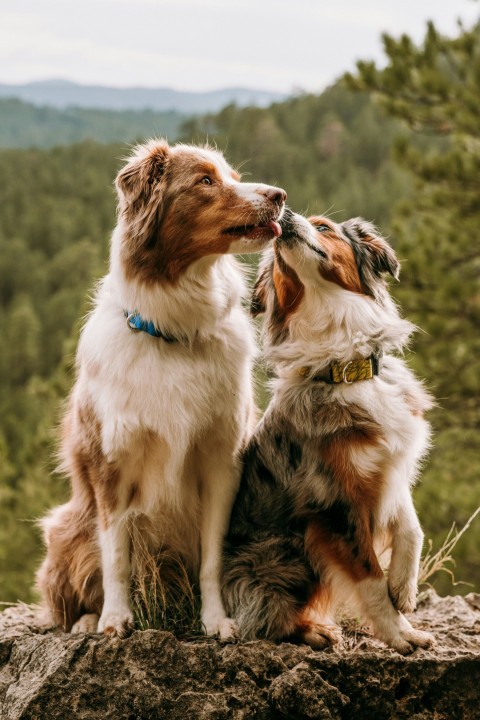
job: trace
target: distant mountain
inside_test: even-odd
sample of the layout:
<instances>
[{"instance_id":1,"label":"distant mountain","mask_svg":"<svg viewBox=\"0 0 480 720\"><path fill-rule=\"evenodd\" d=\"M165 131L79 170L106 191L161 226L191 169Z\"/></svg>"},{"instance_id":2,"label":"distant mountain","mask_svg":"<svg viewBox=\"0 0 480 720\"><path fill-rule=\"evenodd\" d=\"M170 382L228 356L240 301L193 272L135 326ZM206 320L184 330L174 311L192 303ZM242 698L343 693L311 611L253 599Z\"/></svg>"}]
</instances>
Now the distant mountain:
<instances>
[{"instance_id":1,"label":"distant mountain","mask_svg":"<svg viewBox=\"0 0 480 720\"><path fill-rule=\"evenodd\" d=\"M70 107L92 108L110 110L138 110L173 111L184 114L198 114L218 111L229 104L234 103L240 107L252 105L259 107L266 107L273 103L283 101L287 96L280 93L244 88L228 88L207 92L185 92L163 87L154 88L140 87L120 88L83 85L64 80L47 80L18 85L0 84L0 98L15 98L38 105L47 106L63 109Z\"/></svg>"}]
</instances>

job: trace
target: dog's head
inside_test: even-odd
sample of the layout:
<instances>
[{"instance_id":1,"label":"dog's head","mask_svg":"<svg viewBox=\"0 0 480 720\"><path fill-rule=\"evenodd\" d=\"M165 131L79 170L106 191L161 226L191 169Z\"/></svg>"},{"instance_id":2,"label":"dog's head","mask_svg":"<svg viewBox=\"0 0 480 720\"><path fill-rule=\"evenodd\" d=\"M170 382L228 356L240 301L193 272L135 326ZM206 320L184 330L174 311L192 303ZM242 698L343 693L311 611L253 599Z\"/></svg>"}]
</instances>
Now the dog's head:
<instances>
[{"instance_id":1,"label":"dog's head","mask_svg":"<svg viewBox=\"0 0 480 720\"><path fill-rule=\"evenodd\" d=\"M253 293L251 311L254 316L264 312L268 312L268 323L274 342L278 342L285 334L290 319L301 306L307 291L313 291L319 298L335 300L333 304L345 302L345 293L366 297L381 304L385 297L385 286L384 273L389 273L398 280L400 266L393 250L386 240L380 236L374 226L361 218L354 218L339 224L322 217L305 218L286 209L281 221L282 235L275 240L273 251L263 259Z\"/></svg>"},{"instance_id":2,"label":"dog's head","mask_svg":"<svg viewBox=\"0 0 480 720\"><path fill-rule=\"evenodd\" d=\"M286 193L279 188L261 184L240 182L240 177L228 164L220 152L212 149L179 144L171 148L165 140L152 140L136 147L124 168L118 174L116 184L119 200L119 213L123 227L120 254L125 271L130 278L149 284L161 281L174 282L193 263L207 257L230 253L260 251L272 239L281 234L279 220L283 211Z\"/></svg>"}]
</instances>

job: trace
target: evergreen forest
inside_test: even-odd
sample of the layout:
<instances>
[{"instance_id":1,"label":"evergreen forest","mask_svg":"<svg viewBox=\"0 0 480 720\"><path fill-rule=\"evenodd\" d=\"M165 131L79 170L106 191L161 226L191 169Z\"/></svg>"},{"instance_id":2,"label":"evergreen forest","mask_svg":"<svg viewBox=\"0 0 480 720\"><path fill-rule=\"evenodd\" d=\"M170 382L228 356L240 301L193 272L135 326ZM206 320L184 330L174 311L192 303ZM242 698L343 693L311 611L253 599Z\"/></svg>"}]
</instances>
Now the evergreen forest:
<instances>
[{"instance_id":1,"label":"evergreen forest","mask_svg":"<svg viewBox=\"0 0 480 720\"><path fill-rule=\"evenodd\" d=\"M55 470L56 427L73 377L76 341L95 281L106 272L110 234L115 223L114 178L132 142L153 135L170 134L188 142L214 142L248 180L278 184L288 191L290 207L300 213L323 213L339 221L359 214L374 222L390 240L402 262L401 282L390 287L406 315L420 327L407 359L438 400L429 417L434 427L434 444L413 497L426 535L438 549L453 523L461 529L480 503L480 457L477 449L480 424L480 242L480 25L468 31L460 27L456 39L443 38L431 24L418 47L407 37L383 37L388 63L382 70L370 63L359 63L357 72L344 77L320 95L300 95L266 108L226 106L220 113L183 120L171 116L172 127L153 113L85 111L81 135L71 132L72 122L59 111L43 110L43 122L31 107L14 100L0 103L0 400L0 601L34 601L33 576L43 550L36 522L49 508L68 498L68 484ZM480 586L480 522L477 518L455 548L454 578L472 585L452 585L451 574L439 572L431 581L441 593L467 592Z\"/></svg>"}]
</instances>

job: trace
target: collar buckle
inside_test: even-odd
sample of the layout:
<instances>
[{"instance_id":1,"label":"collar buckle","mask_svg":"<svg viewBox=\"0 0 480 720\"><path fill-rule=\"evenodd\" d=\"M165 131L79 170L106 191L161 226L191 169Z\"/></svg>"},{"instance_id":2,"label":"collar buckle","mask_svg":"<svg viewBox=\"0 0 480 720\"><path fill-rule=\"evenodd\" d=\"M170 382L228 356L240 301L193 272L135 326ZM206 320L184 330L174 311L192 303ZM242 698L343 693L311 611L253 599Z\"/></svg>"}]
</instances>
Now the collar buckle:
<instances>
[{"instance_id":1,"label":"collar buckle","mask_svg":"<svg viewBox=\"0 0 480 720\"><path fill-rule=\"evenodd\" d=\"M135 310L131 312L124 310L124 314L128 327L134 332L144 332L150 335L150 336L162 339L168 343L172 343L179 342L177 338L166 334L156 327L153 322L144 320L139 313Z\"/></svg>"},{"instance_id":2,"label":"collar buckle","mask_svg":"<svg viewBox=\"0 0 480 720\"><path fill-rule=\"evenodd\" d=\"M135 332L141 332L142 328L138 326L137 322L139 317L138 313L134 312L127 314L127 311L125 311L127 326L128 324L129 328Z\"/></svg>"},{"instance_id":3,"label":"collar buckle","mask_svg":"<svg viewBox=\"0 0 480 720\"><path fill-rule=\"evenodd\" d=\"M350 366L352 365L353 361L349 361L343 368L342 375L342 380L344 383L349 385L353 383L355 381L352 379L348 379L348 377L347 373Z\"/></svg>"}]
</instances>

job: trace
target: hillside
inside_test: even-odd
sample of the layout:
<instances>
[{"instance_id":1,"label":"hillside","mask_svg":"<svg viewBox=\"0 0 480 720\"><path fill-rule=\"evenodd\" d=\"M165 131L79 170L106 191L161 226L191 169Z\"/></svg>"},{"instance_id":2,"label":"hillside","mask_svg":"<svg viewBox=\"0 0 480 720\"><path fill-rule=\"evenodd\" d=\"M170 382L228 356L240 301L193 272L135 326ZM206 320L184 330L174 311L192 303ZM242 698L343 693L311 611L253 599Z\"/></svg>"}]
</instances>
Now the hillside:
<instances>
[{"instance_id":1,"label":"hillside","mask_svg":"<svg viewBox=\"0 0 480 720\"><path fill-rule=\"evenodd\" d=\"M134 87L120 88L103 86L85 85L63 80L45 80L20 85L0 84L0 98L15 98L41 106L49 106L61 109L70 107L111 110L135 110L140 111L148 109L158 112L175 112L183 114L193 114L211 112L216 112L228 104L234 103L241 107L249 105L265 107L274 102L284 100L285 96L280 93L248 88L227 88L204 92L177 91L167 87Z\"/></svg>"},{"instance_id":2,"label":"hillside","mask_svg":"<svg viewBox=\"0 0 480 720\"><path fill-rule=\"evenodd\" d=\"M155 111L150 109L121 111L78 108L67 108L62 110L45 106L41 107L12 98L0 100L0 147L9 148L48 148L61 145L68 145L86 140L93 140L100 143L125 142L148 136L165 136L172 140L178 137L181 125L187 117L175 111Z\"/></svg>"},{"instance_id":3,"label":"hillside","mask_svg":"<svg viewBox=\"0 0 480 720\"><path fill-rule=\"evenodd\" d=\"M320 95L305 95L272 105L269 109L226 107L219 113L193 118L183 125L183 136L196 142L214 141L220 149L225 148L230 159L246 177L284 186L288 192L288 202L298 212L331 214L333 219L343 219L356 215L364 215L384 229L388 228L394 206L398 199L408 197L411 192L411 178L392 162L390 155L394 138L403 131L399 123L386 117L367 95L350 92L339 82Z\"/></svg>"}]
</instances>

